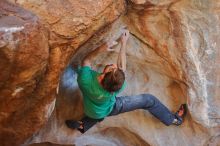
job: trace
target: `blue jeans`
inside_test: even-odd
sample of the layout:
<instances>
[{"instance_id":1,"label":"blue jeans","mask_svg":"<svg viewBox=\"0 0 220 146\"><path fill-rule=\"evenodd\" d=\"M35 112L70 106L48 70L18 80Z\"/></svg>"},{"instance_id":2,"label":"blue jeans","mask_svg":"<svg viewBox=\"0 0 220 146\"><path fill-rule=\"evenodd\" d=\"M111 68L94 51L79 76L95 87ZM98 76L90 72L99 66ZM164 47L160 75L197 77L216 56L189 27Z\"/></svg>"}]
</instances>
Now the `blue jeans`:
<instances>
[{"instance_id":1,"label":"blue jeans","mask_svg":"<svg viewBox=\"0 0 220 146\"><path fill-rule=\"evenodd\" d=\"M175 114L171 113L168 108L161 103L156 97L150 94L142 94L133 96L116 97L116 102L112 111L108 116L112 116L131 111L138 109L143 109L147 110L158 119L163 123L168 126L172 124L174 119L175 119ZM83 134L85 132L98 122L100 122L105 119L93 119L86 116L81 120L84 124L84 130Z\"/></svg>"}]
</instances>

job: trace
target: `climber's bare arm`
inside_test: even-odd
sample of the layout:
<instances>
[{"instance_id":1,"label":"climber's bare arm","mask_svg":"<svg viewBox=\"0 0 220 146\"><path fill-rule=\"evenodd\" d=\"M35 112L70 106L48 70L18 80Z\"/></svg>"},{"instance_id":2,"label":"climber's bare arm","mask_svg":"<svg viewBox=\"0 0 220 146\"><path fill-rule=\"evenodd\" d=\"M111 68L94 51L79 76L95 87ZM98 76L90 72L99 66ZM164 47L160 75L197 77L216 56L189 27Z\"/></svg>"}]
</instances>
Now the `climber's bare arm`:
<instances>
[{"instance_id":1,"label":"climber's bare arm","mask_svg":"<svg viewBox=\"0 0 220 146\"><path fill-rule=\"evenodd\" d=\"M91 52L85 57L84 58L82 62L82 66L90 66L91 68L91 63L92 59L96 57L99 53L106 51L116 51L117 53L116 49L112 49L113 46L117 45L117 42L115 41L110 41L106 43L105 43L96 49ZM121 43L121 47L119 53L118 60L117 58L117 63L118 67L122 69L124 72L126 69L126 46L129 35L129 31L127 30L125 30L122 35L120 39Z\"/></svg>"},{"instance_id":2,"label":"climber's bare arm","mask_svg":"<svg viewBox=\"0 0 220 146\"><path fill-rule=\"evenodd\" d=\"M117 66L125 72L126 70L126 47L127 41L129 37L129 31L127 30L125 30L122 35L120 39L121 43L121 47L120 49L118 58L117 62Z\"/></svg>"}]
</instances>

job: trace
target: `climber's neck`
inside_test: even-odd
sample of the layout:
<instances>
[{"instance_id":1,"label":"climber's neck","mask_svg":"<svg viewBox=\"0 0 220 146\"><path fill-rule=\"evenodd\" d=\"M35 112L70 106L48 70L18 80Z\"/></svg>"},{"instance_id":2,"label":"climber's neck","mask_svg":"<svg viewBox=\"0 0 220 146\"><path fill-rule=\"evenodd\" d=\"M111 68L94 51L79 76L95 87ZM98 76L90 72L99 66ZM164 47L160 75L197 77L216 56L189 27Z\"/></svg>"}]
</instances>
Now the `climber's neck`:
<instances>
[{"instance_id":1,"label":"climber's neck","mask_svg":"<svg viewBox=\"0 0 220 146\"><path fill-rule=\"evenodd\" d=\"M97 77L97 78L100 85L102 86L102 81L104 78L104 74L102 74Z\"/></svg>"}]
</instances>

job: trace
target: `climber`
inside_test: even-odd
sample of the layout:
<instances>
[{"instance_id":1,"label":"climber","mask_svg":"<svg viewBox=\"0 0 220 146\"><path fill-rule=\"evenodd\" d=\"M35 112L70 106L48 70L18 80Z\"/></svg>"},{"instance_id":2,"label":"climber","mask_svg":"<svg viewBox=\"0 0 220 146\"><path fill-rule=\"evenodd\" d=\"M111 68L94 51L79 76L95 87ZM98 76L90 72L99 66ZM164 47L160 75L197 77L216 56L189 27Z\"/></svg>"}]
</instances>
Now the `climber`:
<instances>
[{"instance_id":1,"label":"climber","mask_svg":"<svg viewBox=\"0 0 220 146\"><path fill-rule=\"evenodd\" d=\"M86 132L90 128L98 122L101 122L106 116L110 116L117 115L121 113L132 111L138 109L143 109L147 110L157 118L163 123L168 126L173 124L176 125L181 125L186 114L186 104L182 104L179 109L176 113L172 113L154 96L150 94L143 94L131 96L116 97L118 93L122 91L125 87L125 75L124 73L126 69L126 44L129 37L129 31L125 29L122 35L119 40L120 44L121 44L118 57L117 64L106 65L102 73L99 73L91 69L91 59L101 52L106 51L118 51L112 48L119 42L114 41L105 43L90 53L84 58L82 62L82 66L77 69L77 73L78 75L77 80L78 84L83 96L84 111L85 115L82 119L78 121L70 120L65 121L67 127L78 130L82 133Z\"/></svg>"}]
</instances>

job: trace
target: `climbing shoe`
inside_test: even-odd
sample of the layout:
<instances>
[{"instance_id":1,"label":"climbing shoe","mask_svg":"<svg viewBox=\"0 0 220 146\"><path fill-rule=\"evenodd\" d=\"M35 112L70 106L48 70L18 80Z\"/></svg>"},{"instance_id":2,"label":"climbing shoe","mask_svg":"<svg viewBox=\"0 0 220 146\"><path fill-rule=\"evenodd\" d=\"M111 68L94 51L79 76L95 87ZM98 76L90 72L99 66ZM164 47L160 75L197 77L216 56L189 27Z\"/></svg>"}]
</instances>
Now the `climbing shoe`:
<instances>
[{"instance_id":1,"label":"climbing shoe","mask_svg":"<svg viewBox=\"0 0 220 146\"><path fill-rule=\"evenodd\" d=\"M72 129L76 129L80 131L82 133L84 133L84 126L82 122L81 121L67 120L65 122L67 126L68 127Z\"/></svg>"},{"instance_id":2,"label":"climbing shoe","mask_svg":"<svg viewBox=\"0 0 220 146\"><path fill-rule=\"evenodd\" d=\"M186 104L182 104L179 109L175 114L175 118L173 122L173 124L178 126L182 124L185 116L186 116L187 110L187 105Z\"/></svg>"}]
</instances>

